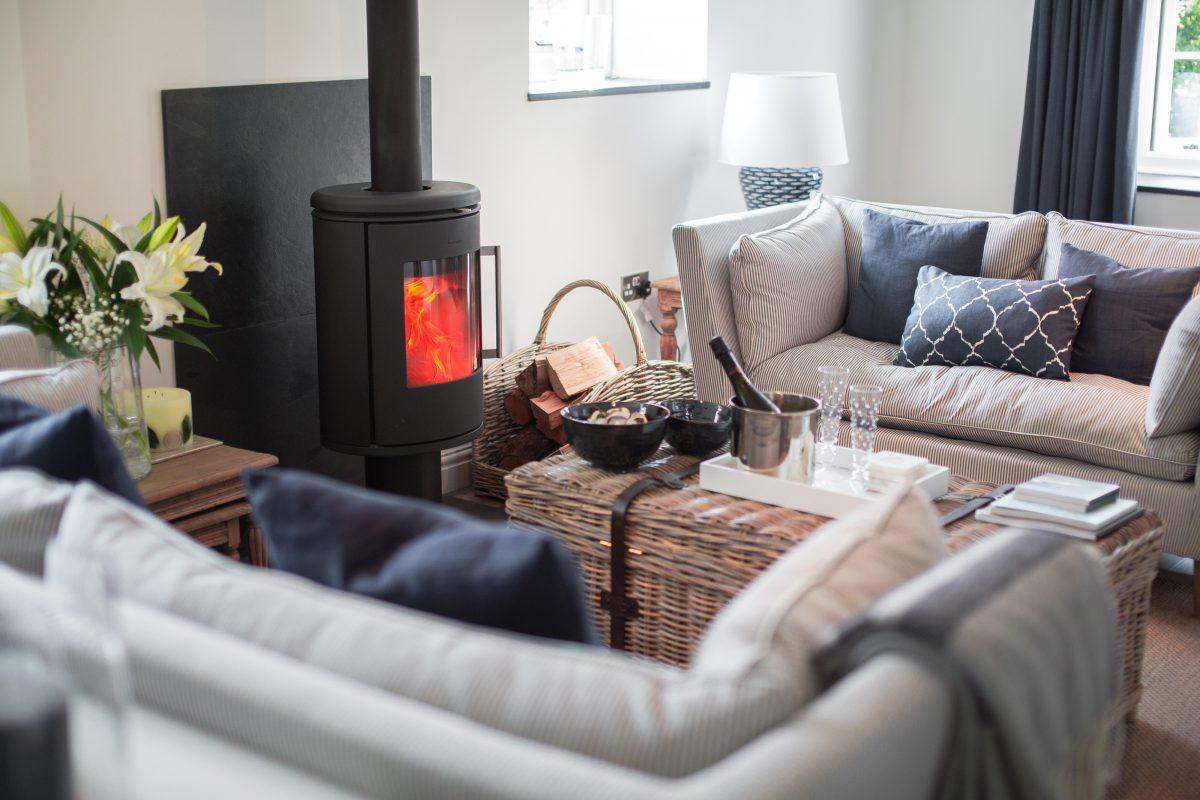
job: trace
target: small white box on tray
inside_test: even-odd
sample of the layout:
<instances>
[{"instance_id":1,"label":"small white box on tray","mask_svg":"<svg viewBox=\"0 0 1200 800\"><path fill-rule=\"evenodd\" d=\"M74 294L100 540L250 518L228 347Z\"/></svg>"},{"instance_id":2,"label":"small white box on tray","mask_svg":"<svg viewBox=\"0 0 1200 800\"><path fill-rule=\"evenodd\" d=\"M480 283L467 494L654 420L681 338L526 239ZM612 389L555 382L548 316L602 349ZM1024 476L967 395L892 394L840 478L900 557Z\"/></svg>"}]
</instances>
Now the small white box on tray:
<instances>
[{"instance_id":1,"label":"small white box on tray","mask_svg":"<svg viewBox=\"0 0 1200 800\"><path fill-rule=\"evenodd\" d=\"M725 454L701 463L700 486L707 490L833 518L839 518L883 498L885 493L873 490L853 478L853 450L836 446L832 465L819 465L812 484L790 481L773 474L753 472L743 467L732 455ZM933 501L948 492L950 469L926 462L914 479L914 485Z\"/></svg>"}]
</instances>

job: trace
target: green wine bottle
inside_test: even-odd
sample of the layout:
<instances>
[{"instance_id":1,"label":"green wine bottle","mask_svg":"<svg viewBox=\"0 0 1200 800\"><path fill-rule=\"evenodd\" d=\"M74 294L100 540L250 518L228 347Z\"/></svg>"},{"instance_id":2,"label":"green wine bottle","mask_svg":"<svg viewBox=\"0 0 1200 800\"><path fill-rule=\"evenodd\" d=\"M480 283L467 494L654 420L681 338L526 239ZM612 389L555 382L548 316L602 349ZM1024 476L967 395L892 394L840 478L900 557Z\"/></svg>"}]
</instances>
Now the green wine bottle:
<instances>
[{"instance_id":1,"label":"green wine bottle","mask_svg":"<svg viewBox=\"0 0 1200 800\"><path fill-rule=\"evenodd\" d=\"M780 408L765 394L756 387L745 374L741 366L727 344L721 336L716 336L709 340L709 345L714 355L725 371L733 387L735 396L742 407L754 410L781 413Z\"/></svg>"}]
</instances>

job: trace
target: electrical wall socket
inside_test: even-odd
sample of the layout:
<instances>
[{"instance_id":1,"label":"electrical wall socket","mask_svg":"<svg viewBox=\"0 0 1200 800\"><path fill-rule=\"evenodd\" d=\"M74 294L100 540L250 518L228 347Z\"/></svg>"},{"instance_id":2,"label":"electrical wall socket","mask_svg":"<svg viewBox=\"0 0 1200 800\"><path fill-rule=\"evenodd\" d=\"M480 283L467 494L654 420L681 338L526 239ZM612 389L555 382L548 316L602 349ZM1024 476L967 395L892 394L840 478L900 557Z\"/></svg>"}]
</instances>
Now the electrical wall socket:
<instances>
[{"instance_id":1,"label":"electrical wall socket","mask_svg":"<svg viewBox=\"0 0 1200 800\"><path fill-rule=\"evenodd\" d=\"M620 282L621 298L626 302L630 302L648 297L650 293L650 279L648 270L621 276Z\"/></svg>"}]
</instances>

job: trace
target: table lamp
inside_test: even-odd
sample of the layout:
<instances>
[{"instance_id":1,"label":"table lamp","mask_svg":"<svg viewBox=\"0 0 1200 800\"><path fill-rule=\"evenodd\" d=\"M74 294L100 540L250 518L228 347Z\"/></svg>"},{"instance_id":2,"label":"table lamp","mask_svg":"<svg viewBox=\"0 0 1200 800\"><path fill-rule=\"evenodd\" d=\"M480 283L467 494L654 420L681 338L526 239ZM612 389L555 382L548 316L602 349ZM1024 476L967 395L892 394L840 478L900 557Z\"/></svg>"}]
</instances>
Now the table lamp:
<instances>
[{"instance_id":1,"label":"table lamp","mask_svg":"<svg viewBox=\"0 0 1200 800\"><path fill-rule=\"evenodd\" d=\"M740 166L739 177L747 208L754 209L804 200L821 187L823 176L821 167L848 163L848 158L836 75L832 73L797 72L739 72L731 74L726 102L719 157L722 162Z\"/></svg>"}]
</instances>

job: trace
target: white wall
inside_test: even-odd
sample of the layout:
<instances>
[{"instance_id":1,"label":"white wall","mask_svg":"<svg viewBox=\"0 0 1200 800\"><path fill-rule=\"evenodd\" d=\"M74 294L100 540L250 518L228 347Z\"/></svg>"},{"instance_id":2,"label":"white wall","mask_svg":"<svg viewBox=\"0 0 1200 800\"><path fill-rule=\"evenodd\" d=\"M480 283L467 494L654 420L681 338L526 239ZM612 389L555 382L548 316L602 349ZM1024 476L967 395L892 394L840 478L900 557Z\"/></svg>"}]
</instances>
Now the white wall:
<instances>
[{"instance_id":1,"label":"white wall","mask_svg":"<svg viewBox=\"0 0 1200 800\"><path fill-rule=\"evenodd\" d=\"M361 0L18 0L0 0L0 84L7 93L14 80L6 65L13 52L23 55L25 124L14 125L8 116L9 100L4 97L5 121L0 126L0 197L10 196L10 171L18 170L14 181L24 217L51 208L60 193L82 213L134 222L165 192L160 104L161 89L227 84L365 76L365 14ZM166 355L165 375L158 376L147 362L147 384L173 381L169 348L159 348ZM19 164L28 163L30 191L19 188ZM28 133L25 147L6 141L16 127ZM15 37L18 47L10 51L5 45Z\"/></svg>"},{"instance_id":2,"label":"white wall","mask_svg":"<svg viewBox=\"0 0 1200 800\"><path fill-rule=\"evenodd\" d=\"M1028 53L1034 0L908 0L903 86L898 125L897 172L889 182L872 186L881 196L894 201L986 210L1011 211L1023 114ZM1145 192L1137 193L1134 223L1148 226L1200 229L1200 198Z\"/></svg>"},{"instance_id":3,"label":"white wall","mask_svg":"<svg viewBox=\"0 0 1200 800\"><path fill-rule=\"evenodd\" d=\"M715 162L716 145L728 72L749 69L828 70L839 74L851 162L826 171L828 191L880 199L1005 210L1011 204L1033 0L710 0L710 90L527 102L527 0L422 0L423 69L433 76L435 177L471 180L483 189L483 240L503 245L505 257L505 344L510 349L531 341L543 307L553 291L574 278L594 277L614 285L621 274L646 268L659 277L675 271L669 229L678 221L742 208L735 168ZM132 220L164 189L159 93L162 89L219 84L356 77L366 74L363 0L0 0L0 100L6 119L0 127L0 197L13 200L24 215L46 209L60 193L88 212ZM593 294L567 299L554 321L552 336L570 340L594 333L612 341L623 359L632 357L627 332L605 300ZM1200 199L1142 194L1138 197L1138 223L1177 226L1196 225Z\"/></svg>"}]
</instances>

